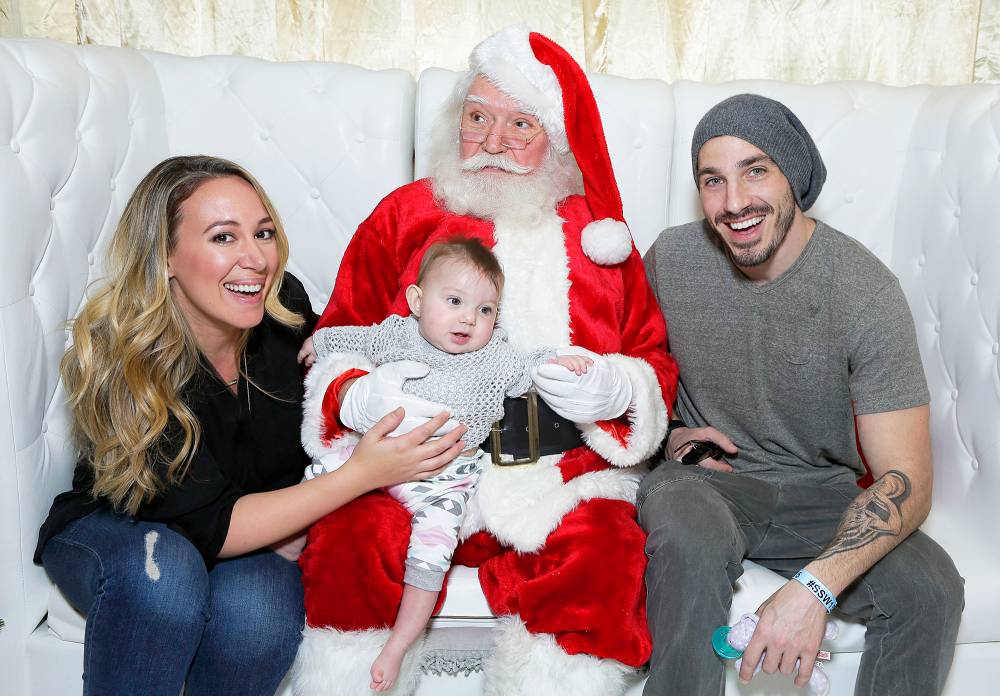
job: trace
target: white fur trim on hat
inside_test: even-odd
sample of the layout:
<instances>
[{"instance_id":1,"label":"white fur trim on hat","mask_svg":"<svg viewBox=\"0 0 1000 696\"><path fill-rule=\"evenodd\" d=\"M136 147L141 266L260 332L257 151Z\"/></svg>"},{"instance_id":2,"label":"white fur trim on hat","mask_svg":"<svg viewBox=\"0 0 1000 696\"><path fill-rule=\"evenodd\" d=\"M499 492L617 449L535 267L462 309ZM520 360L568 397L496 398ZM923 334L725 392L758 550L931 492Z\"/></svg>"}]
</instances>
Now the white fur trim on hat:
<instances>
[{"instance_id":1,"label":"white fur trim on hat","mask_svg":"<svg viewBox=\"0 0 1000 696\"><path fill-rule=\"evenodd\" d=\"M626 412L631 428L623 447L615 438L595 424L582 424L578 426L587 445L615 466L630 467L646 460L656 451L666 433L668 412L655 371L647 362L638 358L616 354L608 354L607 359L624 370L633 388L632 400Z\"/></svg>"},{"instance_id":2,"label":"white fur trim on hat","mask_svg":"<svg viewBox=\"0 0 1000 696\"><path fill-rule=\"evenodd\" d=\"M529 42L530 29L523 25L512 25L494 34L484 40L473 49L469 60L470 72L484 76L497 88L520 103L525 110L539 119L552 145L561 153L569 152L565 126L562 92L554 71L548 66L537 60Z\"/></svg>"},{"instance_id":3,"label":"white fur trim on hat","mask_svg":"<svg viewBox=\"0 0 1000 696\"><path fill-rule=\"evenodd\" d=\"M484 665L486 680L485 696L619 696L624 693L630 681L637 681L637 670L612 659L604 659L585 654L569 655L558 644L551 634L531 634L518 616L500 617L495 632L495 649Z\"/></svg>"},{"instance_id":4,"label":"white fur trim on hat","mask_svg":"<svg viewBox=\"0 0 1000 696\"><path fill-rule=\"evenodd\" d=\"M631 235L627 227L623 222L610 218L590 222L582 231L581 245L584 252L595 263L606 266L621 263L629 257L633 248Z\"/></svg>"},{"instance_id":5,"label":"white fur trim on hat","mask_svg":"<svg viewBox=\"0 0 1000 696\"><path fill-rule=\"evenodd\" d=\"M342 631L326 628L313 628L308 626L302 631L303 638L290 673L294 696L354 696L372 693L369 688L372 664L389 638L390 629L375 629L363 631ZM424 639L421 635L407 651L394 686L384 693L390 696L405 696L413 693L418 685L424 649Z\"/></svg>"}]
</instances>

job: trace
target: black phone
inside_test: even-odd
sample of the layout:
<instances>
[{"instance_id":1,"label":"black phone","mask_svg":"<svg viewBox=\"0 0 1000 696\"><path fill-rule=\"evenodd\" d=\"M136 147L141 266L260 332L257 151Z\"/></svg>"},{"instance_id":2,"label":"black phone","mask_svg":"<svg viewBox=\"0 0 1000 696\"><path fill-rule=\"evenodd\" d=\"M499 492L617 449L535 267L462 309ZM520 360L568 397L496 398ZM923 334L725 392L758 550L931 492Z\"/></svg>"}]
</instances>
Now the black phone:
<instances>
[{"instance_id":1,"label":"black phone","mask_svg":"<svg viewBox=\"0 0 1000 696\"><path fill-rule=\"evenodd\" d=\"M681 463L685 465L695 465L706 459L721 459L724 453L721 447L715 443L710 441L696 441L691 448L681 459Z\"/></svg>"}]
</instances>

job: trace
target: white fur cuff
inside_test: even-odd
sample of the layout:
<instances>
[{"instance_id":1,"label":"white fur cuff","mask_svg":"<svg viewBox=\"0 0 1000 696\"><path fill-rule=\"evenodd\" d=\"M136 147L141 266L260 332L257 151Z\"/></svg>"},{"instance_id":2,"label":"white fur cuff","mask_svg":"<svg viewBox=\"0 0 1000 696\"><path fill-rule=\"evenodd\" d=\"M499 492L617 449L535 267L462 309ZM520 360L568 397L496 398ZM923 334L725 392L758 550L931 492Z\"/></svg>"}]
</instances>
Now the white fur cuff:
<instances>
[{"instance_id":1,"label":"white fur cuff","mask_svg":"<svg viewBox=\"0 0 1000 696\"><path fill-rule=\"evenodd\" d=\"M327 388L339 375L352 368L368 370L374 369L372 363L359 354L349 354L333 353L317 361L312 367L305 380L305 395L303 403L303 421L301 429L301 439L304 450L313 458L320 459L330 451L330 444L324 441L322 436L326 429L326 419L322 411L323 403Z\"/></svg>"},{"instance_id":2,"label":"white fur cuff","mask_svg":"<svg viewBox=\"0 0 1000 696\"><path fill-rule=\"evenodd\" d=\"M654 369L642 359L616 354L608 354L606 358L623 369L628 376L633 388L632 400L626 412L631 427L624 446L612 435L604 431L596 424L583 424L579 427L588 446L615 466L624 467L637 465L650 457L660 445L666 433L668 412Z\"/></svg>"}]
</instances>

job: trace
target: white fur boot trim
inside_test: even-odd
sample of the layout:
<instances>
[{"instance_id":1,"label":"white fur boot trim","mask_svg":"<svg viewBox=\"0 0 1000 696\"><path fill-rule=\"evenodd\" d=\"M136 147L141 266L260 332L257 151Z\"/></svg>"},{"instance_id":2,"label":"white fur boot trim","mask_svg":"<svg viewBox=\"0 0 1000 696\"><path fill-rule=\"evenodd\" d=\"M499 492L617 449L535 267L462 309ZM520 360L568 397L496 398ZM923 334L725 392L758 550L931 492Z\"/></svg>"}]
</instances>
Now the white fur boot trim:
<instances>
[{"instance_id":1,"label":"white fur boot trim","mask_svg":"<svg viewBox=\"0 0 1000 696\"><path fill-rule=\"evenodd\" d=\"M563 651L551 634L530 634L520 619L516 616L501 618L497 627L495 649L484 665L486 680L485 696L622 696L628 685L628 677L635 674L636 670L617 661L582 654L570 655Z\"/></svg>"},{"instance_id":2,"label":"white fur boot trim","mask_svg":"<svg viewBox=\"0 0 1000 696\"><path fill-rule=\"evenodd\" d=\"M390 629L375 629L363 631L341 631L325 628L312 628L308 626L303 631L303 639L292 667L292 683L294 696L363 696L374 693L369 687L371 680L370 667L390 636ZM393 688L383 693L392 696L408 696L417 689L424 652L424 638L422 635L408 650Z\"/></svg>"}]
</instances>

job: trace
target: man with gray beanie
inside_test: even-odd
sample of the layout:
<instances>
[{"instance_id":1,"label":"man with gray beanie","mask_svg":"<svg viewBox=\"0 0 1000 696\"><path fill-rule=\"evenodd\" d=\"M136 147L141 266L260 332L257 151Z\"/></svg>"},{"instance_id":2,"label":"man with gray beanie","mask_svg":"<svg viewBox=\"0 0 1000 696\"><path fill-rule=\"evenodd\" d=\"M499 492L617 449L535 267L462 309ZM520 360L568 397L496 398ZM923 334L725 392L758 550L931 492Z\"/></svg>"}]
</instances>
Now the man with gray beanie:
<instances>
[{"instance_id":1,"label":"man with gray beanie","mask_svg":"<svg viewBox=\"0 0 1000 696\"><path fill-rule=\"evenodd\" d=\"M725 668L708 645L713 629L727 623L734 585L747 558L789 579L757 609L758 625L743 658L739 679L747 683L759 662L764 672L791 674L800 688L809 680L830 612L862 619L868 627L855 693L885 696L941 693L950 665L964 600L963 582L946 552L917 529L929 511L932 476L927 390L909 309L896 277L858 242L804 213L818 198L827 173L816 145L798 118L783 103L745 93L718 103L698 123L692 141L692 164L705 219L664 231L645 256L647 273L669 327L670 348L680 368L680 381L663 460L643 481L638 494L640 521L647 533L647 613L654 644L646 696L722 694ZM865 473L858 442L875 482L865 490L855 483Z\"/></svg>"}]
</instances>

